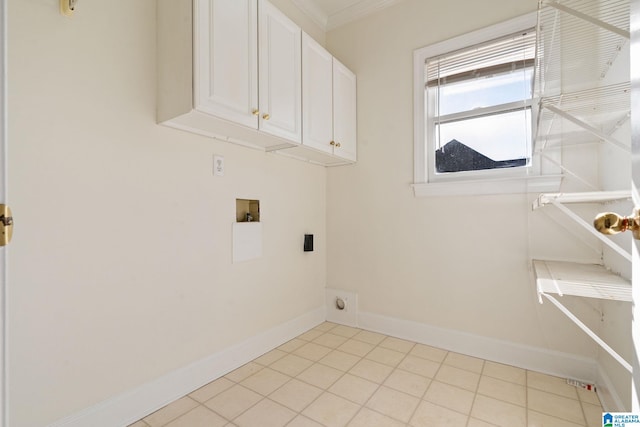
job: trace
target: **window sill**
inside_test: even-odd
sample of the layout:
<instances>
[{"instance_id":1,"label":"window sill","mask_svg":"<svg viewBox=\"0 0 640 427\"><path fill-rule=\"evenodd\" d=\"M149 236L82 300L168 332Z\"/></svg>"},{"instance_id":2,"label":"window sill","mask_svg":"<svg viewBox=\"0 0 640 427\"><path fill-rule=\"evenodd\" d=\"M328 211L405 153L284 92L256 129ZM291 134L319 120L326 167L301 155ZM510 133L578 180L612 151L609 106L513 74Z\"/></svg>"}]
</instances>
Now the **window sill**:
<instances>
[{"instance_id":1,"label":"window sill","mask_svg":"<svg viewBox=\"0 0 640 427\"><path fill-rule=\"evenodd\" d=\"M514 177L495 179L483 179L464 181L429 183L418 183L412 184L415 197L457 196L476 195L515 194L546 192L558 192L563 175L543 175L541 176L532 176Z\"/></svg>"}]
</instances>

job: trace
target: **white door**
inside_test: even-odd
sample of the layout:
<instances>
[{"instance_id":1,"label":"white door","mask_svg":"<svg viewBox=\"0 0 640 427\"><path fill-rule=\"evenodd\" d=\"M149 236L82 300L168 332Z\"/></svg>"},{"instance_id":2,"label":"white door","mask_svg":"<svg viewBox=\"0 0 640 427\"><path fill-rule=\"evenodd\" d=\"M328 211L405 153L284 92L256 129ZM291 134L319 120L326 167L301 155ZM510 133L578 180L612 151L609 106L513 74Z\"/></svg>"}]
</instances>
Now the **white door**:
<instances>
[{"instance_id":1,"label":"white door","mask_svg":"<svg viewBox=\"0 0 640 427\"><path fill-rule=\"evenodd\" d=\"M334 126L334 139L335 143L334 154L340 157L354 161L356 161L357 152L356 148L357 132L356 77L354 73L334 58L333 63L333 82L334 88L333 92L334 116L333 120Z\"/></svg>"},{"instance_id":2,"label":"white door","mask_svg":"<svg viewBox=\"0 0 640 427\"><path fill-rule=\"evenodd\" d=\"M631 0L631 50L630 54L631 60L631 115L632 137L632 184L634 203L636 207L640 207L640 198L639 194L640 184L640 0ZM633 251L633 258L632 285L633 293L632 336L634 344L634 351L632 363L633 369L632 394L632 411L636 413L640 412L640 365L639 361L640 353L640 240L634 240Z\"/></svg>"},{"instance_id":3,"label":"white door","mask_svg":"<svg viewBox=\"0 0 640 427\"><path fill-rule=\"evenodd\" d=\"M331 143L333 139L333 80L333 56L311 37L303 32L302 39L302 71L303 133L302 144L329 153L333 153L333 147Z\"/></svg>"},{"instance_id":4,"label":"white door","mask_svg":"<svg viewBox=\"0 0 640 427\"><path fill-rule=\"evenodd\" d=\"M258 105L257 0L198 0L195 4L195 25L194 54L195 86L197 90L194 95L196 109L237 123L258 129Z\"/></svg>"},{"instance_id":5,"label":"white door","mask_svg":"<svg viewBox=\"0 0 640 427\"><path fill-rule=\"evenodd\" d=\"M267 1L259 0L259 101L260 107L259 128L267 133L300 143L302 138L301 87L301 29L281 12Z\"/></svg>"}]
</instances>

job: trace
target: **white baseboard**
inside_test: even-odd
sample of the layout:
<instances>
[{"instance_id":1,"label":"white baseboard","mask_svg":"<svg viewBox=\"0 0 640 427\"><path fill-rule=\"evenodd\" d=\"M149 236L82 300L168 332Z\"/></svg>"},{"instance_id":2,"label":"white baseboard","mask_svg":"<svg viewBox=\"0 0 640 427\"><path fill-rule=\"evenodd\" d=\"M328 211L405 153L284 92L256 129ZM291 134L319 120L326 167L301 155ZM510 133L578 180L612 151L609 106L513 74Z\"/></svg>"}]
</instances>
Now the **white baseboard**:
<instances>
[{"instance_id":1,"label":"white baseboard","mask_svg":"<svg viewBox=\"0 0 640 427\"><path fill-rule=\"evenodd\" d=\"M575 379L595 384L597 377L597 364L595 360L575 355L491 338L453 330L436 327L417 322L383 316L371 313L359 312L358 323L361 328L460 353L492 361L556 376Z\"/></svg>"},{"instance_id":2,"label":"white baseboard","mask_svg":"<svg viewBox=\"0 0 640 427\"><path fill-rule=\"evenodd\" d=\"M630 408L625 406L613 382L607 374L605 370L599 364L598 369L598 378L596 382L597 386L596 390L599 398L604 410L608 412L623 412L630 411Z\"/></svg>"},{"instance_id":3,"label":"white baseboard","mask_svg":"<svg viewBox=\"0 0 640 427\"><path fill-rule=\"evenodd\" d=\"M229 348L221 351L195 363L175 371L148 383L53 423L48 427L102 427L127 426L181 397L226 374L303 333L323 322L326 316L325 307L323 306Z\"/></svg>"}]
</instances>

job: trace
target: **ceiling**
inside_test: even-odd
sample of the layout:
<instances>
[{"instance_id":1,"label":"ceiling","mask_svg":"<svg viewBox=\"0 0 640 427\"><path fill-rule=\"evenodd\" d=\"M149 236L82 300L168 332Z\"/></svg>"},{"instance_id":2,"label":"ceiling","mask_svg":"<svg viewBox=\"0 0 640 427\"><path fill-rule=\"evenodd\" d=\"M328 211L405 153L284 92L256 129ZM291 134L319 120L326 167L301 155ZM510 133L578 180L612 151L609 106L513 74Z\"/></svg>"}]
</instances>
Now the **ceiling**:
<instances>
[{"instance_id":1,"label":"ceiling","mask_svg":"<svg viewBox=\"0 0 640 427\"><path fill-rule=\"evenodd\" d=\"M296 5L308 15L322 28L327 31L361 18L369 14L381 10L403 0L292 0Z\"/></svg>"}]
</instances>

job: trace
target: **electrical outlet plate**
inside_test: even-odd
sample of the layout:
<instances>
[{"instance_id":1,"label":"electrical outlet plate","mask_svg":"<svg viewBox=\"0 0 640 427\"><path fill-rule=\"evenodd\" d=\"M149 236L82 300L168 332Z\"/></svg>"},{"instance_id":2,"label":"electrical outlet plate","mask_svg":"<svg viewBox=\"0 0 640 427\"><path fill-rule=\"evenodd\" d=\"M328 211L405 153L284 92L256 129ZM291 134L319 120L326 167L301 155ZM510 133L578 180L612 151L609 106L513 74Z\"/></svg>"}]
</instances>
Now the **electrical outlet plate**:
<instances>
[{"instance_id":1,"label":"electrical outlet plate","mask_svg":"<svg viewBox=\"0 0 640 427\"><path fill-rule=\"evenodd\" d=\"M567 378L567 379L566 378L567 384L577 387L582 388L589 391L596 391L596 387L595 384L587 383L575 379Z\"/></svg>"},{"instance_id":2,"label":"electrical outlet plate","mask_svg":"<svg viewBox=\"0 0 640 427\"><path fill-rule=\"evenodd\" d=\"M214 155L214 176L224 176L224 157L222 156Z\"/></svg>"}]
</instances>

